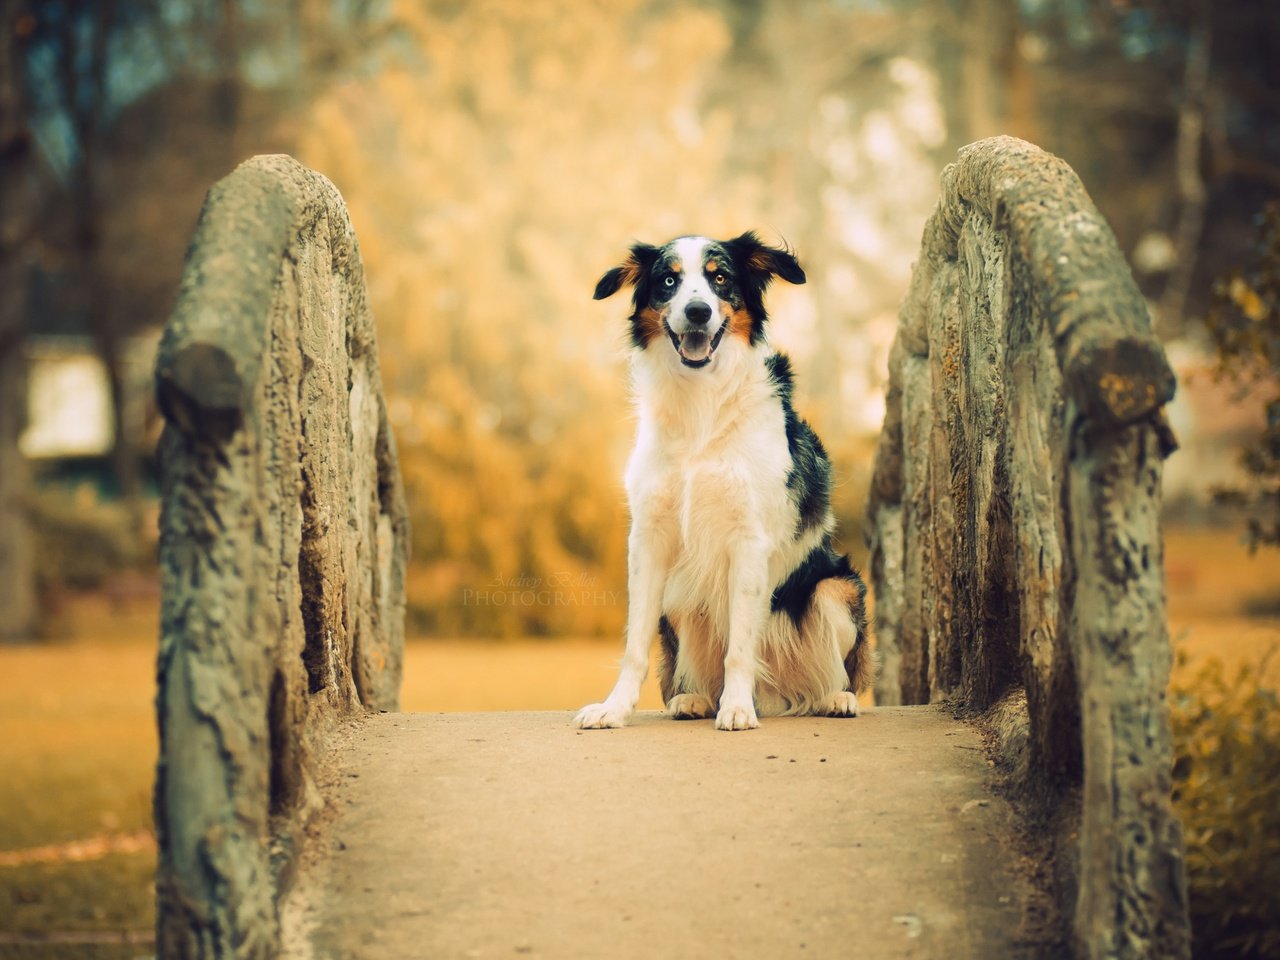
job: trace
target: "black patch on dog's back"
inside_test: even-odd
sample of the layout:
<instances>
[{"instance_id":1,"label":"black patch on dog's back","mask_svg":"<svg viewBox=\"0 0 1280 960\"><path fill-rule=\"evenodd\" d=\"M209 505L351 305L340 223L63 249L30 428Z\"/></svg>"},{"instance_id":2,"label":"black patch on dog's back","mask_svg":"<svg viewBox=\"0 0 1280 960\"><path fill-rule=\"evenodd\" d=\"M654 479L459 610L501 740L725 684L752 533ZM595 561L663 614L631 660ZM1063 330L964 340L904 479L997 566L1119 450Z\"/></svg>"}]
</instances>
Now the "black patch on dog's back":
<instances>
[{"instance_id":1,"label":"black patch on dog's back","mask_svg":"<svg viewBox=\"0 0 1280 960\"><path fill-rule=\"evenodd\" d=\"M771 601L771 612L785 611L798 629L808 609L817 585L823 580L834 577L848 580L857 586L861 598L865 601L866 588L859 573L853 569L846 555L836 553L828 536L811 551L802 563L774 590Z\"/></svg>"},{"instance_id":2,"label":"black patch on dog's back","mask_svg":"<svg viewBox=\"0 0 1280 960\"><path fill-rule=\"evenodd\" d=\"M793 394L794 382L794 376L789 359L784 353L776 352L765 359L765 365L777 395L786 407L790 407Z\"/></svg>"},{"instance_id":3,"label":"black patch on dog's back","mask_svg":"<svg viewBox=\"0 0 1280 960\"><path fill-rule=\"evenodd\" d=\"M829 458L821 442L808 423L796 414L791 402L793 391L793 375L789 359L784 354L776 353L765 359L766 367L783 410L785 428L792 468L787 475L786 485L799 514L796 537L811 527L825 522L829 508L831 473Z\"/></svg>"}]
</instances>

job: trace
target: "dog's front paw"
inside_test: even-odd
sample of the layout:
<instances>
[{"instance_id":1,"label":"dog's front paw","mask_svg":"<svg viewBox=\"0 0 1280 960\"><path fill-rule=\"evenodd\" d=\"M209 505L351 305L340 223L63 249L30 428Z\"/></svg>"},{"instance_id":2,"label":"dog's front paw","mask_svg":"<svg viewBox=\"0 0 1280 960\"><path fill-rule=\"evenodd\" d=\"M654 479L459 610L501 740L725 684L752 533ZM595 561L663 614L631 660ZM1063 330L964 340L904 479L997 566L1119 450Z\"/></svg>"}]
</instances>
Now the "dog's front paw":
<instances>
[{"instance_id":1,"label":"dog's front paw","mask_svg":"<svg viewBox=\"0 0 1280 960\"><path fill-rule=\"evenodd\" d=\"M716 726L718 730L732 731L754 729L760 725L753 704L742 705L722 704L716 717Z\"/></svg>"},{"instance_id":2,"label":"dog's front paw","mask_svg":"<svg viewBox=\"0 0 1280 960\"><path fill-rule=\"evenodd\" d=\"M715 708L713 704L708 698L698 694L678 694L670 699L666 705L666 712L676 720L701 719L712 716L715 712Z\"/></svg>"},{"instance_id":3,"label":"dog's front paw","mask_svg":"<svg viewBox=\"0 0 1280 960\"><path fill-rule=\"evenodd\" d=\"M836 717L855 717L859 715L859 709L857 699L854 693L850 691L841 691L831 696L818 712L827 716Z\"/></svg>"},{"instance_id":4,"label":"dog's front paw","mask_svg":"<svg viewBox=\"0 0 1280 960\"><path fill-rule=\"evenodd\" d=\"M574 725L582 729L596 729L619 728L625 725L631 714L631 710L622 709L605 702L585 706L577 714L574 721Z\"/></svg>"}]
</instances>

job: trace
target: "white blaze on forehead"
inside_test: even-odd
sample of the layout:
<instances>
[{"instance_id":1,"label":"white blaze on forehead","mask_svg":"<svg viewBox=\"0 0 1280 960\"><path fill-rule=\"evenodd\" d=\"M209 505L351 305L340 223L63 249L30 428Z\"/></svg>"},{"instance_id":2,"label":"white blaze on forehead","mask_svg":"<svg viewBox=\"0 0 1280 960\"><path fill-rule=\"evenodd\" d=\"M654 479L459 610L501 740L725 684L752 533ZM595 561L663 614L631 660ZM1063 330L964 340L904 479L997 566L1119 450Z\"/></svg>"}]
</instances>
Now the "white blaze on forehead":
<instances>
[{"instance_id":1,"label":"white blaze on forehead","mask_svg":"<svg viewBox=\"0 0 1280 960\"><path fill-rule=\"evenodd\" d=\"M686 275L697 273L702 274L703 252L711 241L705 237L681 237L674 242L674 251L680 259Z\"/></svg>"},{"instance_id":2,"label":"white blaze on forehead","mask_svg":"<svg viewBox=\"0 0 1280 960\"><path fill-rule=\"evenodd\" d=\"M713 307L711 322L707 330L713 335L720 325L719 312L715 308L719 301L703 271L705 249L712 241L705 237L683 237L673 242L673 251L682 265L678 280L679 285L670 305L668 322L676 333L682 333L686 325L684 314L686 306L693 301L701 301Z\"/></svg>"}]
</instances>

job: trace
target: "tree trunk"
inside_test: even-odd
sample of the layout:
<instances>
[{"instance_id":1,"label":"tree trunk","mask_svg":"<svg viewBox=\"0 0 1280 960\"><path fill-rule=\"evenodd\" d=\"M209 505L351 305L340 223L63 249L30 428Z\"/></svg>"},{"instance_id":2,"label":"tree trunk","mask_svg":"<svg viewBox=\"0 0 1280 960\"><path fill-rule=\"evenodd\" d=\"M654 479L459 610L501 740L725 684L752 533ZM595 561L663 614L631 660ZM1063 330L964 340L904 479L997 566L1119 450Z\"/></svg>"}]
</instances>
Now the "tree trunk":
<instances>
[{"instance_id":1,"label":"tree trunk","mask_svg":"<svg viewBox=\"0 0 1280 960\"><path fill-rule=\"evenodd\" d=\"M143 517L141 479L137 454L137 444L128 415L127 389L123 340L112 313L111 303L104 286L98 261L101 244L102 220L93 159L95 155L91 145L82 145L83 160L73 187L77 213L76 246L82 289L85 293L85 317L91 338L106 371L111 404L112 443L110 453L110 462L118 493L130 517L130 534L136 538L141 536Z\"/></svg>"},{"instance_id":2,"label":"tree trunk","mask_svg":"<svg viewBox=\"0 0 1280 960\"><path fill-rule=\"evenodd\" d=\"M23 3L7 4L0 16L0 292L0 429L0 612L0 642L28 641L34 637L38 619L33 542L28 510L29 470L18 445L26 423L27 380L24 341L26 330L26 271L23 252L30 228L34 184L31 178L31 141L27 130L19 18L27 12Z\"/></svg>"},{"instance_id":3,"label":"tree trunk","mask_svg":"<svg viewBox=\"0 0 1280 960\"><path fill-rule=\"evenodd\" d=\"M17 443L26 423L26 366L20 329L7 326L7 333L0 335L0 612L0 642L24 642L33 639L36 632L38 613L35 581L33 540L28 511L29 470ZM5 314L20 312L9 309L20 299L12 293L21 287L7 286ZM9 280L15 271L9 262L0 269L0 274Z\"/></svg>"},{"instance_id":4,"label":"tree trunk","mask_svg":"<svg viewBox=\"0 0 1280 960\"><path fill-rule=\"evenodd\" d=\"M213 102L213 113L221 130L227 168L233 167L240 160L237 139L242 99L240 76L240 27L237 0L221 0L221 16L216 45L219 75L214 87Z\"/></svg>"},{"instance_id":5,"label":"tree trunk","mask_svg":"<svg viewBox=\"0 0 1280 960\"><path fill-rule=\"evenodd\" d=\"M138 456L138 445L129 416L128 388L122 339L109 318L98 317L90 322L97 349L106 371L111 405L111 418L113 437L110 455L112 472L116 481L119 495L129 517L131 537L140 538L145 520L142 498L142 480ZM98 308L90 307L91 317ZM89 289L95 289L97 285L90 282Z\"/></svg>"},{"instance_id":6,"label":"tree trunk","mask_svg":"<svg viewBox=\"0 0 1280 960\"><path fill-rule=\"evenodd\" d=\"M1183 95L1179 109L1176 154L1176 173L1181 205L1175 239L1176 258L1174 267L1161 297L1158 320L1167 335L1182 330L1197 259L1197 252L1204 226L1208 195L1200 167L1201 147L1205 131L1205 116L1210 71L1211 9L1209 0L1201 0L1195 10L1186 59Z\"/></svg>"},{"instance_id":7,"label":"tree trunk","mask_svg":"<svg viewBox=\"0 0 1280 960\"><path fill-rule=\"evenodd\" d=\"M62 42L66 55L59 74L62 100L71 118L80 157L70 173L69 191L74 213L73 253L78 267L86 325L106 370L111 398L113 435L110 460L118 491L131 519L131 535L141 537L143 515L137 443L127 416L126 390L122 337L102 275L99 262L103 235L103 214L100 157L100 128L108 103L108 51L111 32L117 25L118 3L114 0L95 0L82 19L67 17Z\"/></svg>"}]
</instances>

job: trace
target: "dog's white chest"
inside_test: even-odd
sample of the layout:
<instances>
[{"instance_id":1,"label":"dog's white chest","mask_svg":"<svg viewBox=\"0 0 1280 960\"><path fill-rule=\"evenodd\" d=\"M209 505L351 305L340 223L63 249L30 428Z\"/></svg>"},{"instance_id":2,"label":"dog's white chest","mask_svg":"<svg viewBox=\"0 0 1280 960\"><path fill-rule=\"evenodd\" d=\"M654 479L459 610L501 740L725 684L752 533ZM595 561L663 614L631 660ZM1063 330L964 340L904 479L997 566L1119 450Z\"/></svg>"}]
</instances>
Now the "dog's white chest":
<instances>
[{"instance_id":1,"label":"dog's white chest","mask_svg":"<svg viewBox=\"0 0 1280 960\"><path fill-rule=\"evenodd\" d=\"M728 617L733 555L745 547L768 555L775 543L788 541L796 523L796 510L787 493L786 478L790 463L782 415L772 416L772 405L761 405L761 409L739 419L732 427L700 444L679 436L641 436L628 475L628 489L637 528L634 533L644 548L666 553L669 571L662 608L669 613L704 611L716 622Z\"/></svg>"}]
</instances>

